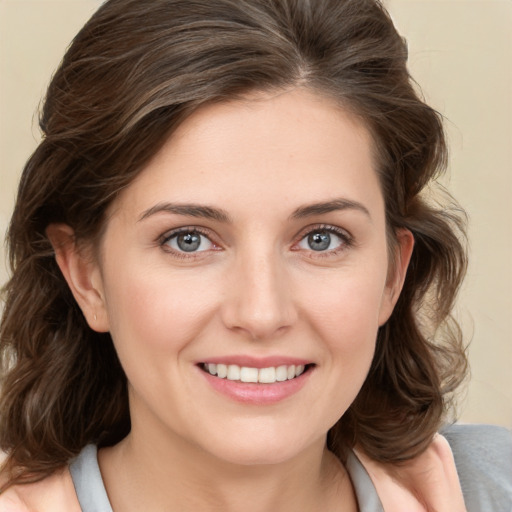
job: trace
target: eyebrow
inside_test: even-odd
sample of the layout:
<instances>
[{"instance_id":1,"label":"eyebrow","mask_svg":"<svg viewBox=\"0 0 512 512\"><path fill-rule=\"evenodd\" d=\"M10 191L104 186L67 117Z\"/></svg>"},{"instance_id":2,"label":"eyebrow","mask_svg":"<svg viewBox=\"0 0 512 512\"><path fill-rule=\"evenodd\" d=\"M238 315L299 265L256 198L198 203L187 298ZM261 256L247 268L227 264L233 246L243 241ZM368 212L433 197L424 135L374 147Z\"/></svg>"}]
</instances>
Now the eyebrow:
<instances>
[{"instance_id":1,"label":"eyebrow","mask_svg":"<svg viewBox=\"0 0 512 512\"><path fill-rule=\"evenodd\" d=\"M138 220L138 222L142 221L149 217L162 212L186 216L209 219L224 223L232 223L232 219L225 210L219 208L193 203L176 203L162 202L144 211ZM292 219L300 219L342 210L354 210L362 212L371 219L369 211L364 205L356 201L343 198L338 198L326 202L314 203L297 208L290 217Z\"/></svg>"},{"instance_id":2,"label":"eyebrow","mask_svg":"<svg viewBox=\"0 0 512 512\"><path fill-rule=\"evenodd\" d=\"M319 215L341 210L354 210L362 212L371 219L371 216L369 211L362 203L344 198L338 198L325 202L315 203L299 207L292 213L291 218L294 219L300 219L310 217L315 215Z\"/></svg>"},{"instance_id":3,"label":"eyebrow","mask_svg":"<svg viewBox=\"0 0 512 512\"><path fill-rule=\"evenodd\" d=\"M218 208L192 203L167 203L160 203L146 210L139 218L139 222L151 216L161 212L193 217L205 218L225 223L231 223L232 221L230 217L226 211Z\"/></svg>"}]
</instances>

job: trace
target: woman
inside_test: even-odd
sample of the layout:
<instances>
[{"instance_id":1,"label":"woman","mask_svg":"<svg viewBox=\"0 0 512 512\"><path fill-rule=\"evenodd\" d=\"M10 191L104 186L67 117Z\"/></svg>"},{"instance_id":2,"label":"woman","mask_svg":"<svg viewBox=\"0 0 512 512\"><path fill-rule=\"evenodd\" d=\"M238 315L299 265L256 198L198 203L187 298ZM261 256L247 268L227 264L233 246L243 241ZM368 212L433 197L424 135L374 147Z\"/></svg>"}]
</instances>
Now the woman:
<instances>
[{"instance_id":1,"label":"woman","mask_svg":"<svg viewBox=\"0 0 512 512\"><path fill-rule=\"evenodd\" d=\"M470 445L481 438L472 429L450 430L440 437L452 394L465 375L466 362L458 330L448 317L466 266L461 218L452 210L428 203L421 192L444 167L446 154L441 121L437 113L417 98L406 70L406 48L381 5L376 1L227 0L183 2L175 0L112 0L105 3L78 34L50 84L41 120L44 139L25 167L9 234L13 276L7 287L1 335L3 366L0 430L1 446L6 453L0 510L320 510L324 511L507 510L506 460L498 463L493 496L480 478ZM497 429L485 452L509 450L509 434Z\"/></svg>"}]
</instances>

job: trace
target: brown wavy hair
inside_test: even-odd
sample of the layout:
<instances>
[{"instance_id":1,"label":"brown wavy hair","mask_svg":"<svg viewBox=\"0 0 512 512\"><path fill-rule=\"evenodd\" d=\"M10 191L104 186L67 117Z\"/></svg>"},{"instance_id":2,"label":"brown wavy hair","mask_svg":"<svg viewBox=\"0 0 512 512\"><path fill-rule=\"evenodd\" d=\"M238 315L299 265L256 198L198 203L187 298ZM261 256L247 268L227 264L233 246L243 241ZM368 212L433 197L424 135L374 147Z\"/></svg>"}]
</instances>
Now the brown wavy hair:
<instances>
[{"instance_id":1,"label":"brown wavy hair","mask_svg":"<svg viewBox=\"0 0 512 512\"><path fill-rule=\"evenodd\" d=\"M389 321L379 330L375 356L368 376L354 403L328 434L328 447L343 460L347 449L356 443L377 461L400 462L423 451L441 425L454 391L464 376L467 364L458 326L449 316L466 267L463 212L451 201L452 208L427 200L424 189L443 171L446 163L446 149L441 116L421 100L406 68L407 48L379 0L111 0L102 5L74 39L49 86L39 123L44 137L24 168L7 239L12 276L6 287L0 338L2 382L0 404L0 447L9 454L4 467L12 484L40 479L64 465L89 442L104 446L118 443L130 430L126 378L108 334L90 330L58 267L45 229L53 222L71 225L78 242L97 243L105 226L107 208L133 180L183 120L203 105L242 97L252 91L277 90L300 86L330 97L360 118L373 136L384 198L390 246L401 227L412 231L416 243L401 296Z\"/></svg>"}]
</instances>

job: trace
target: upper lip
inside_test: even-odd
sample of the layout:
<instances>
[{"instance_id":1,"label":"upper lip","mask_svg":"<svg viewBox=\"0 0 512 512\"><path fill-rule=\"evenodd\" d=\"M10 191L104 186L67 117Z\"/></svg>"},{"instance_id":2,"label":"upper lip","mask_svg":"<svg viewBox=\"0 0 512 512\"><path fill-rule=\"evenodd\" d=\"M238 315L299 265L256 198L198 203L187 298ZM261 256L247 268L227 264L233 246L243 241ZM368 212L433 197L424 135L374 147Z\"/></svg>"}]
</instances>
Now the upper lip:
<instances>
[{"instance_id":1,"label":"upper lip","mask_svg":"<svg viewBox=\"0 0 512 512\"><path fill-rule=\"evenodd\" d=\"M222 356L207 358L199 362L199 364L204 363L233 365L237 365L241 367L263 368L272 367L298 365L304 365L311 364L313 361L301 358L276 355L274 356L258 357L247 355L225 355L227 356Z\"/></svg>"}]
</instances>

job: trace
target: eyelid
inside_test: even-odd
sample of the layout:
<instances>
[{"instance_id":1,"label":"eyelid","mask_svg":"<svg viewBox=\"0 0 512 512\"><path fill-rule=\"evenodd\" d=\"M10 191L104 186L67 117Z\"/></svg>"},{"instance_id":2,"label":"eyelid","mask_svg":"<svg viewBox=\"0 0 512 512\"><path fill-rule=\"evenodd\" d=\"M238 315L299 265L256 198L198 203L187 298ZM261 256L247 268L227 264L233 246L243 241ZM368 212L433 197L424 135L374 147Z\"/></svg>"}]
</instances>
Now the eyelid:
<instances>
[{"instance_id":1,"label":"eyelid","mask_svg":"<svg viewBox=\"0 0 512 512\"><path fill-rule=\"evenodd\" d=\"M178 228L172 229L159 236L157 240L159 246L168 253L180 258L192 258L203 257L212 250L215 251L220 249L220 245L215 241L211 231L199 226L183 226ZM193 251L189 253L182 251L178 251L165 244L171 240L181 234L186 234L188 233L197 233L208 239L213 246L211 249L200 251Z\"/></svg>"},{"instance_id":2,"label":"eyelid","mask_svg":"<svg viewBox=\"0 0 512 512\"><path fill-rule=\"evenodd\" d=\"M189 233L194 233L196 232L210 239L211 237L211 233L203 228L198 226L183 226L181 227L172 229L167 231L158 237L158 241L162 243L166 242L170 239L180 234Z\"/></svg>"},{"instance_id":3,"label":"eyelid","mask_svg":"<svg viewBox=\"0 0 512 512\"><path fill-rule=\"evenodd\" d=\"M296 237L296 240L292 246L292 250L298 251L303 249L295 248L302 240L314 232L325 231L332 233L342 239L344 243L339 247L335 249L323 251L318 251L310 250L306 252L314 253L314 257L327 257L331 255L336 254L354 245L354 237L347 230L331 224L317 224L308 226L302 229Z\"/></svg>"}]
</instances>

